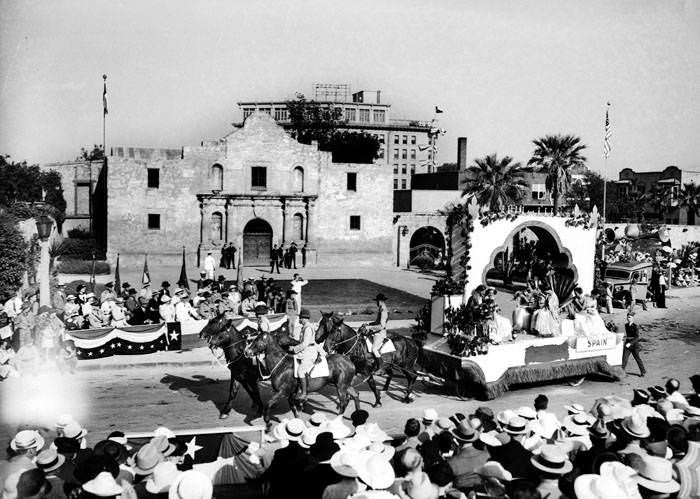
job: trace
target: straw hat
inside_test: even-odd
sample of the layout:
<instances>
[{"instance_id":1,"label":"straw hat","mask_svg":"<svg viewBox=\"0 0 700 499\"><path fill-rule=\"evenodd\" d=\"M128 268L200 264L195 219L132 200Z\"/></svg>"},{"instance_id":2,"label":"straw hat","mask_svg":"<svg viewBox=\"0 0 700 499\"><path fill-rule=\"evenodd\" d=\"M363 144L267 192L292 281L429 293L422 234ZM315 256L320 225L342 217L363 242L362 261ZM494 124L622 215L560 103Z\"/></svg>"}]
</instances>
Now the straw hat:
<instances>
[{"instance_id":1,"label":"straw hat","mask_svg":"<svg viewBox=\"0 0 700 499\"><path fill-rule=\"evenodd\" d=\"M509 436L506 434L500 434L496 432L482 432L479 436L479 440L486 445L490 447L499 447L505 444L501 439L497 438L501 435Z\"/></svg>"},{"instance_id":2,"label":"straw hat","mask_svg":"<svg viewBox=\"0 0 700 499\"><path fill-rule=\"evenodd\" d=\"M430 424L436 421L439 417L438 412L434 409L431 408L424 410L423 418L423 422L426 424Z\"/></svg>"},{"instance_id":3,"label":"straw hat","mask_svg":"<svg viewBox=\"0 0 700 499\"><path fill-rule=\"evenodd\" d=\"M150 441L151 444L155 446L158 451L165 457L172 455L176 451L176 446L169 442L168 438L164 435L158 435L153 437Z\"/></svg>"},{"instance_id":4,"label":"straw hat","mask_svg":"<svg viewBox=\"0 0 700 499\"><path fill-rule=\"evenodd\" d=\"M304 431L300 440L299 441L299 445L304 448L310 448L316 441L317 437L320 432L319 428L315 427L307 427Z\"/></svg>"},{"instance_id":5,"label":"straw hat","mask_svg":"<svg viewBox=\"0 0 700 499\"><path fill-rule=\"evenodd\" d=\"M136 474L146 476L151 474L158 463L160 463L164 458L154 445L149 443L141 447L135 456L130 460L130 464Z\"/></svg>"},{"instance_id":6,"label":"straw hat","mask_svg":"<svg viewBox=\"0 0 700 499\"><path fill-rule=\"evenodd\" d=\"M510 419L518 416L514 411L510 410L505 410L497 413L496 418L497 422L503 427L507 426Z\"/></svg>"},{"instance_id":7,"label":"straw hat","mask_svg":"<svg viewBox=\"0 0 700 499\"><path fill-rule=\"evenodd\" d=\"M575 494L578 499L631 499L632 496L628 495L618 482L612 478L593 474L583 474L576 478L574 485Z\"/></svg>"},{"instance_id":8,"label":"straw hat","mask_svg":"<svg viewBox=\"0 0 700 499\"><path fill-rule=\"evenodd\" d=\"M55 427L57 431L62 432L65 427L70 423L74 421L74 419L72 415L68 414L62 414L57 417L57 419L55 425Z\"/></svg>"},{"instance_id":9,"label":"straw hat","mask_svg":"<svg viewBox=\"0 0 700 499\"><path fill-rule=\"evenodd\" d=\"M323 431L327 431L332 433L335 440L341 440L351 435L352 431L350 427L343 423L342 416L338 416L325 422L321 427Z\"/></svg>"},{"instance_id":10,"label":"straw hat","mask_svg":"<svg viewBox=\"0 0 700 499\"><path fill-rule=\"evenodd\" d=\"M436 420L435 426L442 431L449 431L453 429L454 425L450 419L446 417L441 417Z\"/></svg>"},{"instance_id":11,"label":"straw hat","mask_svg":"<svg viewBox=\"0 0 700 499\"><path fill-rule=\"evenodd\" d=\"M65 463L66 459L64 455L58 453L58 451L54 448L49 448L42 451L36 456L36 465L46 473L53 471L61 467Z\"/></svg>"},{"instance_id":12,"label":"straw hat","mask_svg":"<svg viewBox=\"0 0 700 499\"><path fill-rule=\"evenodd\" d=\"M515 410L516 415L524 419L528 420L532 420L536 419L537 415L535 410L531 407L527 406L522 406Z\"/></svg>"},{"instance_id":13,"label":"straw hat","mask_svg":"<svg viewBox=\"0 0 700 499\"><path fill-rule=\"evenodd\" d=\"M35 430L22 430L16 434L10 443L11 450L17 451L28 450L34 448L39 451L44 447L45 441L43 437Z\"/></svg>"},{"instance_id":14,"label":"straw hat","mask_svg":"<svg viewBox=\"0 0 700 499\"><path fill-rule=\"evenodd\" d=\"M360 453L358 460L357 474L360 479L371 488L377 490L386 489L394 483L395 477L394 471L388 460L381 456L371 451L365 451Z\"/></svg>"},{"instance_id":15,"label":"straw hat","mask_svg":"<svg viewBox=\"0 0 700 499\"><path fill-rule=\"evenodd\" d=\"M588 428L596 421L593 417L585 413L574 413L576 414L569 415L564 418L562 424L569 433L579 436L583 436L588 434Z\"/></svg>"},{"instance_id":16,"label":"straw hat","mask_svg":"<svg viewBox=\"0 0 700 499\"><path fill-rule=\"evenodd\" d=\"M145 488L150 494L158 494L167 492L180 473L175 463L170 461L163 461L155 467L152 474L146 481Z\"/></svg>"},{"instance_id":17,"label":"straw hat","mask_svg":"<svg viewBox=\"0 0 700 499\"><path fill-rule=\"evenodd\" d=\"M180 474L171 485L168 491L168 499L211 499L213 492L213 486L210 478L201 472L194 470L189 470Z\"/></svg>"},{"instance_id":18,"label":"straw hat","mask_svg":"<svg viewBox=\"0 0 700 499\"><path fill-rule=\"evenodd\" d=\"M360 457L360 453L358 451L346 449L342 449L331 456L330 465L335 472L342 476L352 478L357 477L358 471L358 461Z\"/></svg>"},{"instance_id":19,"label":"straw hat","mask_svg":"<svg viewBox=\"0 0 700 499\"><path fill-rule=\"evenodd\" d=\"M356 434L365 436L372 442L382 442L386 441L391 440L391 437L378 426L377 423L370 423L357 427Z\"/></svg>"},{"instance_id":20,"label":"straw hat","mask_svg":"<svg viewBox=\"0 0 700 499\"><path fill-rule=\"evenodd\" d=\"M365 436L356 434L351 437L345 439L340 442L341 446L344 450L353 450L358 452L365 450L372 444L371 440Z\"/></svg>"},{"instance_id":21,"label":"straw hat","mask_svg":"<svg viewBox=\"0 0 700 499\"><path fill-rule=\"evenodd\" d=\"M553 474L562 475L571 471L573 467L566 454L563 452L555 445L547 444L542 447L539 454L531 458L531 462L534 467L542 471Z\"/></svg>"},{"instance_id":22,"label":"straw hat","mask_svg":"<svg viewBox=\"0 0 700 499\"><path fill-rule=\"evenodd\" d=\"M380 442L374 442L369 446L368 451L374 452L382 457L388 461L392 459L395 453L395 448L392 446L386 445Z\"/></svg>"},{"instance_id":23,"label":"straw hat","mask_svg":"<svg viewBox=\"0 0 700 499\"><path fill-rule=\"evenodd\" d=\"M509 420L504 429L505 432L511 435L517 435L524 434L528 432L527 425L527 421L519 416L515 416Z\"/></svg>"},{"instance_id":24,"label":"straw hat","mask_svg":"<svg viewBox=\"0 0 700 499\"><path fill-rule=\"evenodd\" d=\"M585 410L584 406L580 404L574 403L575 404L565 405L564 408L571 414L583 413L586 411Z\"/></svg>"},{"instance_id":25,"label":"straw hat","mask_svg":"<svg viewBox=\"0 0 700 499\"><path fill-rule=\"evenodd\" d=\"M74 421L69 422L63 429L63 435L67 438L72 438L77 440L85 437L88 433L86 429L82 428L80 424Z\"/></svg>"},{"instance_id":26,"label":"straw hat","mask_svg":"<svg viewBox=\"0 0 700 499\"><path fill-rule=\"evenodd\" d=\"M669 494L677 492L680 488L680 484L673 479L673 471L671 462L663 458L651 456L641 456L641 458L637 463L637 475L636 480L639 485L645 488L656 492Z\"/></svg>"},{"instance_id":27,"label":"straw hat","mask_svg":"<svg viewBox=\"0 0 700 499\"><path fill-rule=\"evenodd\" d=\"M123 490L117 483L114 477L108 472L102 471L93 479L83 484L82 489L91 494L100 497L111 497L122 494Z\"/></svg>"},{"instance_id":28,"label":"straw hat","mask_svg":"<svg viewBox=\"0 0 700 499\"><path fill-rule=\"evenodd\" d=\"M300 441L306 428L304 421L298 418L286 419L285 417L282 422L275 427L273 431L273 436L279 440Z\"/></svg>"},{"instance_id":29,"label":"straw hat","mask_svg":"<svg viewBox=\"0 0 700 499\"><path fill-rule=\"evenodd\" d=\"M320 412L314 412L316 413L312 414L309 420L309 425L315 427L320 427L326 420L327 422L327 418L325 414Z\"/></svg>"},{"instance_id":30,"label":"straw hat","mask_svg":"<svg viewBox=\"0 0 700 499\"><path fill-rule=\"evenodd\" d=\"M459 442L464 443L468 443L476 441L479 437L479 433L472 425L469 421L463 419L456 428L452 430L452 434Z\"/></svg>"},{"instance_id":31,"label":"straw hat","mask_svg":"<svg viewBox=\"0 0 700 499\"><path fill-rule=\"evenodd\" d=\"M476 474L480 475L481 477L494 478L498 479L502 481L506 481L510 482L513 478L512 474L503 467L500 462L492 461L487 461L485 464L475 470Z\"/></svg>"},{"instance_id":32,"label":"straw hat","mask_svg":"<svg viewBox=\"0 0 700 499\"><path fill-rule=\"evenodd\" d=\"M621 428L627 433L631 436L637 438L645 438L649 436L650 432L648 427L645 421L637 414L633 414L633 415L626 417L621 424Z\"/></svg>"}]
</instances>

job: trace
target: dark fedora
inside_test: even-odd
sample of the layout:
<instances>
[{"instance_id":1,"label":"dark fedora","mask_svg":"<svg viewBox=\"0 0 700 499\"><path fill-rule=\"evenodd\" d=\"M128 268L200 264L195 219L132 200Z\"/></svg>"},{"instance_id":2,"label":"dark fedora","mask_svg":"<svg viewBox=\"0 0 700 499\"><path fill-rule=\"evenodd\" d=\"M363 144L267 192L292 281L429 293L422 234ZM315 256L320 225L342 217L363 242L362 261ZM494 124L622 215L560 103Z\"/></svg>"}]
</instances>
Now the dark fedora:
<instances>
[{"instance_id":1,"label":"dark fedora","mask_svg":"<svg viewBox=\"0 0 700 499\"><path fill-rule=\"evenodd\" d=\"M654 400L658 400L666 397L667 395L666 390L662 387L658 385L647 388L649 389L648 390L648 391L651 396Z\"/></svg>"},{"instance_id":2,"label":"dark fedora","mask_svg":"<svg viewBox=\"0 0 700 499\"><path fill-rule=\"evenodd\" d=\"M375 301L386 301L389 299L382 293L378 293L375 298Z\"/></svg>"},{"instance_id":3,"label":"dark fedora","mask_svg":"<svg viewBox=\"0 0 700 499\"><path fill-rule=\"evenodd\" d=\"M268 312L268 307L265 305L261 304L254 307L254 313L257 315L266 315Z\"/></svg>"},{"instance_id":4,"label":"dark fedora","mask_svg":"<svg viewBox=\"0 0 700 499\"><path fill-rule=\"evenodd\" d=\"M452 435L460 442L464 443L468 443L476 441L479 437L479 432L476 431L467 419L461 421L453 431L452 429Z\"/></svg>"},{"instance_id":5,"label":"dark fedora","mask_svg":"<svg viewBox=\"0 0 700 499\"><path fill-rule=\"evenodd\" d=\"M310 455L322 462L329 461L333 455L340 450L339 445L334 441L333 434L330 432L325 431L318 434L314 443L310 446L309 451Z\"/></svg>"},{"instance_id":6,"label":"dark fedora","mask_svg":"<svg viewBox=\"0 0 700 499\"><path fill-rule=\"evenodd\" d=\"M648 404L650 400L650 394L646 390L640 389L633 389L633 399L630 403L634 406L639 405Z\"/></svg>"},{"instance_id":7,"label":"dark fedora","mask_svg":"<svg viewBox=\"0 0 700 499\"><path fill-rule=\"evenodd\" d=\"M95 445L93 450L95 455L100 456L107 456L115 460L118 464L122 464L126 462L128 454L125 446L115 441L107 439L99 442Z\"/></svg>"},{"instance_id":8,"label":"dark fedora","mask_svg":"<svg viewBox=\"0 0 700 499\"><path fill-rule=\"evenodd\" d=\"M161 283L161 287L163 288L167 288L171 286L169 282L168 281L164 281Z\"/></svg>"},{"instance_id":9,"label":"dark fedora","mask_svg":"<svg viewBox=\"0 0 700 499\"><path fill-rule=\"evenodd\" d=\"M360 409L353 412L350 416L352 423L352 425L356 427L360 425L364 425L369 418L369 414L365 409Z\"/></svg>"},{"instance_id":10,"label":"dark fedora","mask_svg":"<svg viewBox=\"0 0 700 499\"><path fill-rule=\"evenodd\" d=\"M299 314L299 318L302 319L310 319L310 312L308 309L304 308L302 308Z\"/></svg>"},{"instance_id":11,"label":"dark fedora","mask_svg":"<svg viewBox=\"0 0 700 499\"><path fill-rule=\"evenodd\" d=\"M77 453L80 449L80 442L75 439L64 437L57 437L53 443L56 448L58 453L65 455L73 454Z\"/></svg>"}]
</instances>

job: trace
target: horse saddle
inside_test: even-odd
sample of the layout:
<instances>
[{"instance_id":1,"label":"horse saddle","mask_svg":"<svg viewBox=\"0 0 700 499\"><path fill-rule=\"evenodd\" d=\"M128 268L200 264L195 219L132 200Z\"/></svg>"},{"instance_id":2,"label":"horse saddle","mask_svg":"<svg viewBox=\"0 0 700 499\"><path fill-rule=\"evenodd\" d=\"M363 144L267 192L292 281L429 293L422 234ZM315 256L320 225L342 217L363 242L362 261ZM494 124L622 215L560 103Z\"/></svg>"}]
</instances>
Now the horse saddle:
<instances>
[{"instance_id":1,"label":"horse saddle","mask_svg":"<svg viewBox=\"0 0 700 499\"><path fill-rule=\"evenodd\" d=\"M396 351L395 347L391 339L386 338L383 343L380 349L380 354L387 354L392 353ZM368 352L372 352L372 342L370 338L366 336L365 341Z\"/></svg>"},{"instance_id":2,"label":"horse saddle","mask_svg":"<svg viewBox=\"0 0 700 499\"><path fill-rule=\"evenodd\" d=\"M310 378L317 378L326 377L330 376L330 372L327 359L325 355L321 355L321 362L314 365L310 372ZM294 365L294 378L298 377L299 362L295 358Z\"/></svg>"}]
</instances>

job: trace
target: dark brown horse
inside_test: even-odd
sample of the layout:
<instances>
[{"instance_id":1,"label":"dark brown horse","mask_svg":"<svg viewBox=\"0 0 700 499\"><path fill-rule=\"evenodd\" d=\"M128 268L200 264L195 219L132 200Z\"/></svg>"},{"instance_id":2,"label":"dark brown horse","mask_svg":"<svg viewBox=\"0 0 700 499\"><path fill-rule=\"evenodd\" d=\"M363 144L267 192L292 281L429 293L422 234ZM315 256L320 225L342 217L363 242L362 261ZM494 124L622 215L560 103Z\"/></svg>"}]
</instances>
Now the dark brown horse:
<instances>
[{"instance_id":1,"label":"dark brown horse","mask_svg":"<svg viewBox=\"0 0 700 499\"><path fill-rule=\"evenodd\" d=\"M221 420L227 418L232 408L233 402L241 385L251 398L259 416L263 411L263 404L259 390L258 383L260 379L259 371L250 358L244 355L247 339L245 335L233 328L231 315L225 313L218 315L210 320L200 333L200 337L207 340L211 349L215 347L221 348L224 353L225 362L231 374L228 399L220 415Z\"/></svg>"},{"instance_id":2,"label":"dark brown horse","mask_svg":"<svg viewBox=\"0 0 700 499\"><path fill-rule=\"evenodd\" d=\"M365 331L362 326L358 332L344 323L344 319L331 313L322 313L322 318L317 329L315 339L318 344L323 343L327 352L342 354L349 357L356 369L358 374L366 378L368 384L375 396L374 407L381 406L380 394L374 379L374 356L367 348L365 341ZM398 369L402 371L407 380L406 394L403 401L408 403L413 401L413 388L418 376L415 369L422 347L414 340L397 334L388 334L388 338L392 340L396 351L391 353L382 355L383 369L387 376L383 391L387 391L393 376L393 368Z\"/></svg>"},{"instance_id":3,"label":"dark brown horse","mask_svg":"<svg viewBox=\"0 0 700 499\"><path fill-rule=\"evenodd\" d=\"M270 409L282 399L286 398L295 417L297 417L299 408L296 396L298 383L294 375L293 356L286 351L274 335L266 332L261 332L248 345L245 350L245 355L250 358L265 354L264 363L274 394L264 407L263 416L265 423L270 423ZM341 355L336 354L327 356L328 367L330 375L326 377L311 378L308 387L308 392L318 391L326 385L335 385L338 393L338 401L337 408L338 414L343 414L349 402L348 396L352 397L356 410L359 409L359 396L357 392L351 385L352 381L355 376L355 368L348 358Z\"/></svg>"}]
</instances>

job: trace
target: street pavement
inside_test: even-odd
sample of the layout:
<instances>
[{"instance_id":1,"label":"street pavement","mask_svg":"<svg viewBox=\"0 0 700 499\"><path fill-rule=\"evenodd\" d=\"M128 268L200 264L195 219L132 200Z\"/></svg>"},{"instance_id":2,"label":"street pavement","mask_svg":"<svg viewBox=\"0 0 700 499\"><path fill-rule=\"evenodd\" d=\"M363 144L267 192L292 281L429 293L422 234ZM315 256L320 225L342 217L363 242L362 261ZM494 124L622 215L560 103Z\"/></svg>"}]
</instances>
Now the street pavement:
<instances>
[{"instance_id":1,"label":"street pavement","mask_svg":"<svg viewBox=\"0 0 700 499\"><path fill-rule=\"evenodd\" d=\"M171 363L146 362L143 358L131 365L115 359L113 368L83 369L72 375L48 375L6 380L0 384L0 445L6 446L20 423L34 421L48 425L62 412L72 413L89 430L88 441L94 444L112 430L147 431L161 425L174 429L261 424L262 420L253 416L249 397L240 390L231 415L225 422L218 419L219 407L227 400L228 372L212 358L207 349L196 348L182 353L167 352ZM425 408L435 408L440 414L471 413L480 405L487 405L495 411L531 404L538 393L545 393L550 399L550 408L560 416L564 415L563 405L576 402L590 406L597 397L608 395L630 396L634 388L662 384L670 377L679 377L683 390L690 390L688 376L699 372L700 336L695 333L700 320L700 310L697 306L700 288L672 289L668 299L669 308L663 310L652 308L647 312L638 311L637 318L641 327L643 355L649 374L641 379L633 359L628 366L628 376L619 383L590 378L577 388L558 381L515 389L492 401L461 400L450 386L419 385L415 402L409 405L400 402L403 392L403 380L399 379L383 397L384 406L371 409L373 398L365 384L359 387L363 407L370 411L370 418L391 433L401 434L406 418L420 416ZM322 394L312 394L308 411L323 411L330 416L335 404L335 394L330 390ZM290 416L285 402L273 411L277 417ZM617 309L614 321L622 328L625 312ZM263 400L269 400L271 393L265 383L262 388ZM190 360L199 360L201 364L191 365ZM352 411L348 407L346 419Z\"/></svg>"}]
</instances>

